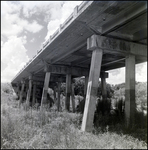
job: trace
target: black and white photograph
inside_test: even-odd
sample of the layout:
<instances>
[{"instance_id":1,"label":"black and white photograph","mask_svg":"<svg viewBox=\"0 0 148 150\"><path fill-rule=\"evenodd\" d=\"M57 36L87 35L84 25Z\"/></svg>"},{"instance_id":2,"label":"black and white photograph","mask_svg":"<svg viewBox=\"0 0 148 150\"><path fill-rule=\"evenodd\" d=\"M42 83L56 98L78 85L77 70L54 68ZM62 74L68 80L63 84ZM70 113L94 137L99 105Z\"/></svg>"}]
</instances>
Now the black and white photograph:
<instances>
[{"instance_id":1,"label":"black and white photograph","mask_svg":"<svg viewBox=\"0 0 148 150\"><path fill-rule=\"evenodd\" d=\"M1 1L1 149L147 149L147 1Z\"/></svg>"}]
</instances>

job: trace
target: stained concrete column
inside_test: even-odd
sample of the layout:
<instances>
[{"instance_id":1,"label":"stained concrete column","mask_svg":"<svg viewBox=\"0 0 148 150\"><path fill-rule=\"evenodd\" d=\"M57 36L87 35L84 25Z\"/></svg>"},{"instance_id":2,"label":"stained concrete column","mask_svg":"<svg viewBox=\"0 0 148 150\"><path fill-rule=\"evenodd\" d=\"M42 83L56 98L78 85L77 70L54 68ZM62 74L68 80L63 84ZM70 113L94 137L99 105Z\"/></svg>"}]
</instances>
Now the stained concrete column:
<instances>
[{"instance_id":1,"label":"stained concrete column","mask_svg":"<svg viewBox=\"0 0 148 150\"><path fill-rule=\"evenodd\" d=\"M97 96L97 92L99 79L101 67L102 59L103 52L102 49L101 49L97 47L96 46L93 50L92 54L91 63L90 71L89 73L89 77L87 89L87 93L86 97L85 106L83 117L81 130L84 131L91 131L93 127L94 114L95 110Z\"/></svg>"},{"instance_id":2,"label":"stained concrete column","mask_svg":"<svg viewBox=\"0 0 148 150\"><path fill-rule=\"evenodd\" d=\"M25 80L22 80L21 83L21 90L20 94L19 98L20 96L19 103L19 109L22 102L22 99L24 91L25 84Z\"/></svg>"},{"instance_id":3,"label":"stained concrete column","mask_svg":"<svg viewBox=\"0 0 148 150\"><path fill-rule=\"evenodd\" d=\"M54 102L55 104L57 99L56 94L57 88L55 84L54 87Z\"/></svg>"},{"instance_id":4,"label":"stained concrete column","mask_svg":"<svg viewBox=\"0 0 148 150\"><path fill-rule=\"evenodd\" d=\"M85 80L84 91L84 98L86 98L87 87L88 83L88 76L85 76Z\"/></svg>"},{"instance_id":5,"label":"stained concrete column","mask_svg":"<svg viewBox=\"0 0 148 150\"><path fill-rule=\"evenodd\" d=\"M59 112L60 108L60 96L61 86L61 82L59 80L58 85L58 96L57 109Z\"/></svg>"},{"instance_id":6,"label":"stained concrete column","mask_svg":"<svg viewBox=\"0 0 148 150\"><path fill-rule=\"evenodd\" d=\"M25 94L23 95L25 95L25 99L27 99L27 94L29 86L29 84L27 82L25 86L25 92L24 90Z\"/></svg>"},{"instance_id":7,"label":"stained concrete column","mask_svg":"<svg viewBox=\"0 0 148 150\"><path fill-rule=\"evenodd\" d=\"M103 102L102 100L102 114L103 116L106 112L109 113L110 109L110 104L109 106L110 101L107 101L107 95L106 82L106 78L105 73L103 70L101 73L101 84L102 98Z\"/></svg>"},{"instance_id":8,"label":"stained concrete column","mask_svg":"<svg viewBox=\"0 0 148 150\"><path fill-rule=\"evenodd\" d=\"M30 105L30 101L32 89L32 76L33 75L29 76L29 88L27 94L26 105L29 106Z\"/></svg>"},{"instance_id":9,"label":"stained concrete column","mask_svg":"<svg viewBox=\"0 0 148 150\"><path fill-rule=\"evenodd\" d=\"M101 77L101 83L102 95L103 101L107 100L107 94L106 83L105 72L102 72Z\"/></svg>"},{"instance_id":10,"label":"stained concrete column","mask_svg":"<svg viewBox=\"0 0 148 150\"><path fill-rule=\"evenodd\" d=\"M16 93L18 97L19 100L20 97L20 84L21 83L17 82L17 86Z\"/></svg>"},{"instance_id":11,"label":"stained concrete column","mask_svg":"<svg viewBox=\"0 0 148 150\"><path fill-rule=\"evenodd\" d=\"M75 113L75 105L74 92L74 84L73 82L71 86L72 90L71 88L71 95L72 93L71 97L72 107L73 113Z\"/></svg>"},{"instance_id":12,"label":"stained concrete column","mask_svg":"<svg viewBox=\"0 0 148 150\"><path fill-rule=\"evenodd\" d=\"M36 82L33 82L33 93L32 106L35 105L36 99Z\"/></svg>"},{"instance_id":13,"label":"stained concrete column","mask_svg":"<svg viewBox=\"0 0 148 150\"><path fill-rule=\"evenodd\" d=\"M47 99L47 95L49 83L51 73L50 72L46 72L44 83L44 85L42 94L41 105L41 110L42 108L44 103L46 103Z\"/></svg>"},{"instance_id":14,"label":"stained concrete column","mask_svg":"<svg viewBox=\"0 0 148 150\"><path fill-rule=\"evenodd\" d=\"M71 74L67 74L66 77L66 93L65 104L65 108L68 112L70 108L70 102L71 88Z\"/></svg>"},{"instance_id":15,"label":"stained concrete column","mask_svg":"<svg viewBox=\"0 0 148 150\"><path fill-rule=\"evenodd\" d=\"M125 66L126 64L125 70L126 68L125 86L125 111L126 123L127 127L131 124L135 123L134 122L135 117L134 119L134 117L136 108L135 97L135 57L134 55L130 55L126 57Z\"/></svg>"}]
</instances>

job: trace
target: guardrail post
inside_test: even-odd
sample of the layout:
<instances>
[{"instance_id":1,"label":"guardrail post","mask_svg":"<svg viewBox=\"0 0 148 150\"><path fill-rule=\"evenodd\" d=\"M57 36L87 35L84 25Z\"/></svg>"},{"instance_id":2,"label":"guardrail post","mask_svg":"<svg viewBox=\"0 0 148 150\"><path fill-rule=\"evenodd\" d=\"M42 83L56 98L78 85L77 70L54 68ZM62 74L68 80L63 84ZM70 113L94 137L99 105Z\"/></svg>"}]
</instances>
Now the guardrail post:
<instances>
[{"instance_id":1,"label":"guardrail post","mask_svg":"<svg viewBox=\"0 0 148 150\"><path fill-rule=\"evenodd\" d=\"M60 24L59 29L59 34L61 32L62 28L62 24Z\"/></svg>"},{"instance_id":2,"label":"guardrail post","mask_svg":"<svg viewBox=\"0 0 148 150\"><path fill-rule=\"evenodd\" d=\"M77 5L74 9L73 17L75 17L73 18L77 17L78 11L78 7Z\"/></svg>"}]
</instances>

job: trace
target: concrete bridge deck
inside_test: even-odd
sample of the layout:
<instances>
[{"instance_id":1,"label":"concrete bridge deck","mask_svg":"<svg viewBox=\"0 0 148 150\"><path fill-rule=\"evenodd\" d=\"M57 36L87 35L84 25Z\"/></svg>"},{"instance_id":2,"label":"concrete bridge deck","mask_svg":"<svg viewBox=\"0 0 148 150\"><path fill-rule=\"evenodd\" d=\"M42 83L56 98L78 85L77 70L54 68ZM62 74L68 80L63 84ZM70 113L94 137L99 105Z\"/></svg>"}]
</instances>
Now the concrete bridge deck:
<instances>
[{"instance_id":1,"label":"concrete bridge deck","mask_svg":"<svg viewBox=\"0 0 148 150\"><path fill-rule=\"evenodd\" d=\"M46 98L49 81L57 82L61 77L60 81L67 81L67 97L70 97L70 88L71 80L70 82L71 77L78 77L82 76L89 77L87 91L86 102L82 127L83 130L90 130L92 125L94 103L88 103L94 100L96 91L98 78L101 77L103 84L102 88L105 94L105 79L104 72L109 70L126 66L126 95L127 101L125 105L127 118L132 117L133 108L135 105L135 100L131 99L135 97L135 87L135 64L141 63L147 61L147 2L141 1L92 1L85 1L78 6L77 6L69 17L49 39L44 45L42 49L38 51L36 55L24 66L11 82L13 86L23 80L29 81L30 91L32 83L31 85L30 79L44 83L42 99Z\"/></svg>"},{"instance_id":2,"label":"concrete bridge deck","mask_svg":"<svg viewBox=\"0 0 148 150\"><path fill-rule=\"evenodd\" d=\"M28 78L30 73L34 73L36 76L44 78L44 61L50 64L77 67L88 69L88 73L90 66L92 51L87 51L87 38L91 37L94 34L100 35L106 37L111 37L117 39L123 40L123 46L124 46L124 41L132 42L144 45L147 45L147 9L146 2L133 2L135 1L127 2L128 1L122 2L105 2L101 1L99 2L89 1L85 1L80 6L76 7L74 11L66 21L59 28L50 38L45 45L29 63L25 66L20 71L12 81L14 83L21 80L23 78ZM117 49L115 51L108 46L105 50L104 48L101 70L108 71L106 70L114 69L125 66L125 57L128 52L124 47L123 48L122 50ZM140 53L135 48L136 60L136 64L142 62L147 61L146 52ZM115 40L108 44L114 46Z\"/></svg>"}]
</instances>

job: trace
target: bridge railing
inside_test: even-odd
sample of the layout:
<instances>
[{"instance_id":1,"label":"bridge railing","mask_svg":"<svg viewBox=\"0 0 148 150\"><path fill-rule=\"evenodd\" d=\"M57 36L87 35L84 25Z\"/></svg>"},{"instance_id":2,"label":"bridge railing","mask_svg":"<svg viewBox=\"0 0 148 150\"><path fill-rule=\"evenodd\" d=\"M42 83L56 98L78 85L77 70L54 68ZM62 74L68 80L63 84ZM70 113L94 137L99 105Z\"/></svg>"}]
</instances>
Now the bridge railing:
<instances>
[{"instance_id":1,"label":"bridge railing","mask_svg":"<svg viewBox=\"0 0 148 150\"><path fill-rule=\"evenodd\" d=\"M37 56L35 55L32 57L35 58Z\"/></svg>"},{"instance_id":2,"label":"bridge railing","mask_svg":"<svg viewBox=\"0 0 148 150\"><path fill-rule=\"evenodd\" d=\"M50 36L50 41L54 39L59 33L59 29L57 29L54 33L54 34Z\"/></svg>"},{"instance_id":3,"label":"bridge railing","mask_svg":"<svg viewBox=\"0 0 148 150\"><path fill-rule=\"evenodd\" d=\"M73 12L65 21L62 25L61 23L61 30L65 28L71 21L73 18Z\"/></svg>"},{"instance_id":4,"label":"bridge railing","mask_svg":"<svg viewBox=\"0 0 148 150\"><path fill-rule=\"evenodd\" d=\"M66 30L66 28L77 16L77 15L81 13L81 10L82 12L84 8L88 6L86 5L90 5L88 4L92 2L93 1L83 1L82 3L74 8L74 10L69 17L65 20L63 24L60 24L60 26L50 37L43 46L40 50L38 50L36 55L31 59L27 62L23 69L21 69L13 79L14 80L22 71L23 70L39 55L43 50L44 52L44 49L58 36L65 28Z\"/></svg>"},{"instance_id":5,"label":"bridge railing","mask_svg":"<svg viewBox=\"0 0 148 150\"><path fill-rule=\"evenodd\" d=\"M41 49L37 51L37 55L42 51L42 47Z\"/></svg>"},{"instance_id":6,"label":"bridge railing","mask_svg":"<svg viewBox=\"0 0 148 150\"><path fill-rule=\"evenodd\" d=\"M83 1L78 7L78 12L82 10L82 7L83 9L86 5L87 3L88 5L89 1Z\"/></svg>"}]
</instances>

